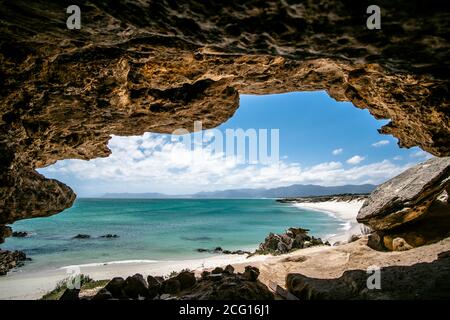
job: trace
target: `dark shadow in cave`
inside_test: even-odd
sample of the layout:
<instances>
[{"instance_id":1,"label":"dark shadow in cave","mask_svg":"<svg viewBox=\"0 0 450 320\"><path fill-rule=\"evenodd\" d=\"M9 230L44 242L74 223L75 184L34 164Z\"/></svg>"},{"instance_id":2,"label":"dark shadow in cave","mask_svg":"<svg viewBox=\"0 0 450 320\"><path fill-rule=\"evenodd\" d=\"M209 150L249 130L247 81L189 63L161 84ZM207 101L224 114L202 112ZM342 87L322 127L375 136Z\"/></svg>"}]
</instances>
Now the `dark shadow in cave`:
<instances>
[{"instance_id":1,"label":"dark shadow in cave","mask_svg":"<svg viewBox=\"0 0 450 320\"><path fill-rule=\"evenodd\" d=\"M345 271L341 277L334 279L321 279L313 278L297 273L288 274L286 278L286 285L290 292L302 300L326 300L330 299L337 300L351 299L356 300L398 299L402 300L427 299L450 299L450 251L446 251L438 254L438 259L429 263L427 262L419 263L409 266L392 266L380 268L381 282L381 289L367 289L367 280L371 273L367 273L366 270L353 270Z\"/></svg>"}]
</instances>

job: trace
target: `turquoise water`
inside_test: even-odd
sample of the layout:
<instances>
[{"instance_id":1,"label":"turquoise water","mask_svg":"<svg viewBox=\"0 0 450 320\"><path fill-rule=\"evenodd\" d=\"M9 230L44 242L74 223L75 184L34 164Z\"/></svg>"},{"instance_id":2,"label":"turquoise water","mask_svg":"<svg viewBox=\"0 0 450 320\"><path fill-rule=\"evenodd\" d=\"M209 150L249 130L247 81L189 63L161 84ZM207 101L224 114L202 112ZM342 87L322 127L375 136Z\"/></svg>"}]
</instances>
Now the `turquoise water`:
<instances>
[{"instance_id":1,"label":"turquoise water","mask_svg":"<svg viewBox=\"0 0 450 320\"><path fill-rule=\"evenodd\" d=\"M143 200L127 199L78 199L72 208L51 217L18 221L12 226L15 231L27 231L33 233L27 238L8 238L2 248L10 250L21 250L34 260L24 267L28 269L55 268L69 265L127 260L179 260L188 258L205 257L212 254L195 252L197 248L211 249L219 246L227 250L254 249L271 232L279 233L289 227L298 226L310 229L312 235L323 237L339 232L343 225L342 221L320 212L304 210L272 200L211 200L179 199L161 200L147 199ZM103 239L98 237L105 234L117 234L120 238L112 239ZM92 239L72 239L76 234L89 234Z\"/></svg>"}]
</instances>

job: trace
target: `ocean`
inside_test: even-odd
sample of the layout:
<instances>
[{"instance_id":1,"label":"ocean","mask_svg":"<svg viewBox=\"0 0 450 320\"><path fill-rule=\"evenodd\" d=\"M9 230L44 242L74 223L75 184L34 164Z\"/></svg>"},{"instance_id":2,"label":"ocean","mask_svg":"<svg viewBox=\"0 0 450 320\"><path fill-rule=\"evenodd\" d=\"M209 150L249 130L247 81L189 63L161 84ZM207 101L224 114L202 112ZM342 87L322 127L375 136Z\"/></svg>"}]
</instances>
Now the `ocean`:
<instances>
[{"instance_id":1,"label":"ocean","mask_svg":"<svg viewBox=\"0 0 450 320\"><path fill-rule=\"evenodd\" d=\"M270 232L280 233L290 227L301 227L310 229L310 234L323 238L343 231L348 226L346 222L326 213L298 208L290 204L279 203L272 199L252 199L246 200L236 199L217 200L177 199L77 199L72 207L59 214L49 217L17 221L12 226L15 231L26 231L32 234L24 238L8 238L1 249L24 251L32 260L23 267L24 271L51 269L55 269L71 265L138 260L159 261L170 261L208 257L215 254L198 252L197 249L213 249L218 246L226 250L254 250ZM90 234L90 239L73 239L78 234ZM101 238L107 234L116 234L118 238Z\"/></svg>"}]
</instances>

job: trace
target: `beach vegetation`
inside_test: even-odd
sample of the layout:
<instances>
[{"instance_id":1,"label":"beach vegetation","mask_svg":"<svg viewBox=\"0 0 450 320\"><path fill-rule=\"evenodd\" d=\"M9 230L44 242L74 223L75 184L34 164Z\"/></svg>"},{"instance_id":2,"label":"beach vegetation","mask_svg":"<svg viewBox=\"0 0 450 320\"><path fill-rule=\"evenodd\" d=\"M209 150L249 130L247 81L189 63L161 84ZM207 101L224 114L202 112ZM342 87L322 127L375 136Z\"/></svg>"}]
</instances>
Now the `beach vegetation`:
<instances>
[{"instance_id":1,"label":"beach vegetation","mask_svg":"<svg viewBox=\"0 0 450 320\"><path fill-rule=\"evenodd\" d=\"M54 289L44 294L41 300L58 300L62 295L67 288L68 290L68 284L73 282L73 277L67 277L57 282L57 283ZM87 275L81 274L79 276L80 286L80 290L87 290L105 286L110 280L94 280Z\"/></svg>"}]
</instances>

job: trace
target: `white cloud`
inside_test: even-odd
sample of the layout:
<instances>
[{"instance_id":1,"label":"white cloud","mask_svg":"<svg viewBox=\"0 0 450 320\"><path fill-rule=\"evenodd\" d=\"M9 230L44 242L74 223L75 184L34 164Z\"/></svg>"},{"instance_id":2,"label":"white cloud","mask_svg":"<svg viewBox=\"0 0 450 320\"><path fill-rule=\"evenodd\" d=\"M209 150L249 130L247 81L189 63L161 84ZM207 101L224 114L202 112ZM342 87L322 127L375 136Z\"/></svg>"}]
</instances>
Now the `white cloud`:
<instances>
[{"instance_id":1,"label":"white cloud","mask_svg":"<svg viewBox=\"0 0 450 320\"><path fill-rule=\"evenodd\" d=\"M373 147L379 147L384 146L389 144L391 142L388 140L381 140L377 142L372 144Z\"/></svg>"},{"instance_id":2,"label":"white cloud","mask_svg":"<svg viewBox=\"0 0 450 320\"><path fill-rule=\"evenodd\" d=\"M380 183L402 172L412 164L397 165L387 160L356 167L365 157L355 156L346 161L354 166L346 170L342 163L336 161L320 163L314 166L304 167L297 163L287 162L284 158L275 164L265 165L243 165L233 158L227 159L221 154L215 154L210 147L192 151L183 143L170 141L167 136L148 133L138 137L113 137L108 144L113 153L107 158L100 158L88 161L78 160L69 160L59 161L55 164L39 171L47 176L59 179L74 187L81 195L100 194L107 192L158 192L176 194L238 188L276 187L298 183L331 186L349 184Z\"/></svg>"},{"instance_id":3,"label":"white cloud","mask_svg":"<svg viewBox=\"0 0 450 320\"><path fill-rule=\"evenodd\" d=\"M347 160L346 162L349 164L355 165L358 164L364 160L365 160L365 157L359 156L360 155L356 155L352 157Z\"/></svg>"},{"instance_id":4,"label":"white cloud","mask_svg":"<svg viewBox=\"0 0 450 320\"><path fill-rule=\"evenodd\" d=\"M342 153L343 151L343 149L342 148L338 148L332 151L333 156L334 155L338 155Z\"/></svg>"},{"instance_id":5,"label":"white cloud","mask_svg":"<svg viewBox=\"0 0 450 320\"><path fill-rule=\"evenodd\" d=\"M430 154L422 150L417 150L419 151L412 152L410 155L410 157L414 158L427 159L434 157Z\"/></svg>"},{"instance_id":6,"label":"white cloud","mask_svg":"<svg viewBox=\"0 0 450 320\"><path fill-rule=\"evenodd\" d=\"M394 159L393 160L397 161L401 161L403 158L400 156L396 156L392 158Z\"/></svg>"}]
</instances>

